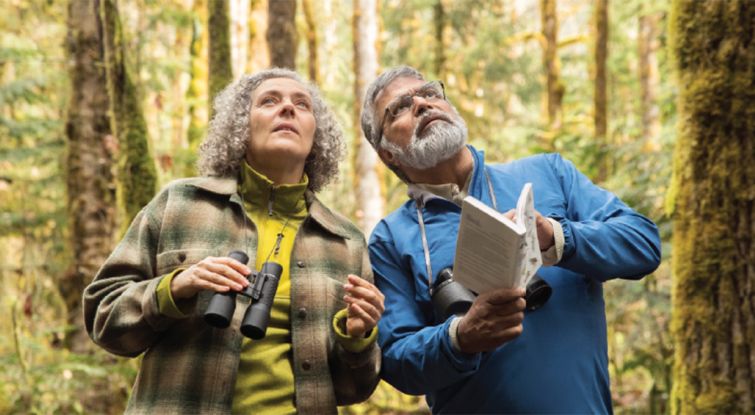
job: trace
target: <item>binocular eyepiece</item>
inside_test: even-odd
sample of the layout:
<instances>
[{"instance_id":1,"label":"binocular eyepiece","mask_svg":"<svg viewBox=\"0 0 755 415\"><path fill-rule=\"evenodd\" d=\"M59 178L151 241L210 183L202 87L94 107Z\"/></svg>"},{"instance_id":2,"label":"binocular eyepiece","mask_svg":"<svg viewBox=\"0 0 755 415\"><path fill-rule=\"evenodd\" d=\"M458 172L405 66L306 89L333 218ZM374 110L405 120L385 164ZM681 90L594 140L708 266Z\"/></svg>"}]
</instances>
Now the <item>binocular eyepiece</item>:
<instances>
[{"instance_id":1,"label":"binocular eyepiece","mask_svg":"<svg viewBox=\"0 0 755 415\"><path fill-rule=\"evenodd\" d=\"M274 262L265 262L259 272L254 272L246 276L252 283L240 292L214 293L204 314L204 320L212 326L220 328L227 328L232 320L236 304L236 294L251 298L252 302L247 309L243 318L240 330L244 336L257 340L264 338L266 331L274 298L282 271L282 266ZM243 251L231 251L228 256L244 264L250 260Z\"/></svg>"},{"instance_id":2,"label":"binocular eyepiece","mask_svg":"<svg viewBox=\"0 0 755 415\"><path fill-rule=\"evenodd\" d=\"M446 321L451 315L462 316L468 311L477 295L464 287L453 279L453 272L451 268L445 268L440 272L430 288L431 299L436 318L438 322ZM552 293L552 289L548 283L536 274L527 284L525 297L527 310L533 311L543 306L548 300Z\"/></svg>"}]
</instances>

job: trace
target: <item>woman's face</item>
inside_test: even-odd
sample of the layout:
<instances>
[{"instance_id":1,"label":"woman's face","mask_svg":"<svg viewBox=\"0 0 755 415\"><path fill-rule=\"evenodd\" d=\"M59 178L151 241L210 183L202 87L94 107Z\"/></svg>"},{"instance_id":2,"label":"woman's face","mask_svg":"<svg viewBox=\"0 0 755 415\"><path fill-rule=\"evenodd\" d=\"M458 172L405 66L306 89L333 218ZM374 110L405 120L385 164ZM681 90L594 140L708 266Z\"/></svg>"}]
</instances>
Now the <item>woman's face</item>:
<instances>
[{"instance_id":1,"label":"woman's face","mask_svg":"<svg viewBox=\"0 0 755 415\"><path fill-rule=\"evenodd\" d=\"M303 165L312 148L316 124L313 109L313 101L307 89L297 81L289 78L272 78L262 82L253 92L250 116L250 141L247 153L247 161L254 166L268 166L272 163L276 164L281 163L285 165Z\"/></svg>"}]
</instances>

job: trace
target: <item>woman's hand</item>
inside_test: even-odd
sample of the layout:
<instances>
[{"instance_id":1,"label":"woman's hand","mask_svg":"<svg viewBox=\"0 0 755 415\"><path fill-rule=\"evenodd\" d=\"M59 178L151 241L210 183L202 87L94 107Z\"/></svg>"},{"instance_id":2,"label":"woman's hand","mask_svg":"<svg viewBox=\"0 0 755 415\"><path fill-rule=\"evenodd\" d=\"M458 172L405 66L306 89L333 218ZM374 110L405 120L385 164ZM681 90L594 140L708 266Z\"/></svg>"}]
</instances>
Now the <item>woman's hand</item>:
<instances>
[{"instance_id":1,"label":"woman's hand","mask_svg":"<svg viewBox=\"0 0 755 415\"><path fill-rule=\"evenodd\" d=\"M209 290L217 292L239 291L248 286L249 282L245 275L249 275L251 271L247 266L229 257L207 257L176 275L171 282L171 294L174 299L190 298L202 290Z\"/></svg>"},{"instance_id":2,"label":"woman's hand","mask_svg":"<svg viewBox=\"0 0 755 415\"><path fill-rule=\"evenodd\" d=\"M346 324L347 334L353 337L362 337L376 326L384 310L384 296L375 285L355 275L348 275L348 284L344 284L345 293L344 300L347 304L347 320Z\"/></svg>"}]
</instances>

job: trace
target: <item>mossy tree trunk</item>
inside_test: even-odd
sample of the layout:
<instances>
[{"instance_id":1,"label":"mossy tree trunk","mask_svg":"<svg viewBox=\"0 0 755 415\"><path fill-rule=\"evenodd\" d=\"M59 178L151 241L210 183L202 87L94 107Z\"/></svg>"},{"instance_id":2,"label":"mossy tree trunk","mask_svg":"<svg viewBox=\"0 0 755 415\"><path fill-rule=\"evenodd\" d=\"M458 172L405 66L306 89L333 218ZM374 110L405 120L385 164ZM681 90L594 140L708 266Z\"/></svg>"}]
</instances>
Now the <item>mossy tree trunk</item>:
<instances>
[{"instance_id":1,"label":"mossy tree trunk","mask_svg":"<svg viewBox=\"0 0 755 415\"><path fill-rule=\"evenodd\" d=\"M81 318L81 293L103 263L112 249L115 226L115 180L113 174L113 155L115 141L112 135L107 112L108 102L102 40L100 36L100 26L95 3L88 0L71 0L68 7L66 50L69 64L69 75L71 82L71 95L67 111L65 130L67 140L66 169L67 203L72 252L74 257L72 271L67 273L60 282L60 290L68 311L68 323L76 328L68 337L67 345L76 351L82 349L87 341Z\"/></svg>"},{"instance_id":2,"label":"mossy tree trunk","mask_svg":"<svg viewBox=\"0 0 755 415\"><path fill-rule=\"evenodd\" d=\"M436 0L433 9L433 21L435 36L434 72L438 79L445 79L445 65L446 61L445 48L446 50L444 35L447 19L446 12L443 4L443 0Z\"/></svg>"},{"instance_id":3,"label":"mossy tree trunk","mask_svg":"<svg viewBox=\"0 0 755 415\"><path fill-rule=\"evenodd\" d=\"M233 81L233 77L231 60L230 35L229 10L227 0L208 0L209 56L209 73L208 77L209 95L209 102L211 107L216 95L224 88ZM210 112L212 117L213 112L212 109Z\"/></svg>"},{"instance_id":4,"label":"mossy tree trunk","mask_svg":"<svg viewBox=\"0 0 755 415\"><path fill-rule=\"evenodd\" d=\"M315 22L315 18L311 0L302 0L302 6L307 30L306 34L308 53L308 63L307 61L309 78L314 84L320 84L319 73L318 42L317 37L317 27Z\"/></svg>"},{"instance_id":5,"label":"mossy tree trunk","mask_svg":"<svg viewBox=\"0 0 755 415\"><path fill-rule=\"evenodd\" d=\"M270 57L270 66L287 68L292 70L296 70L295 60L297 47L297 35L295 22L296 8L296 0L269 0L268 7L268 24L266 36Z\"/></svg>"},{"instance_id":6,"label":"mossy tree trunk","mask_svg":"<svg viewBox=\"0 0 755 415\"><path fill-rule=\"evenodd\" d=\"M595 42L593 54L594 54L594 65L595 69L593 102L594 106L594 133L595 139L601 151L600 163L598 173L597 181L601 182L605 180L609 173L610 160L609 143L607 132L607 74L606 63L607 59L608 21L608 0L595 0L594 7L594 24Z\"/></svg>"},{"instance_id":7,"label":"mossy tree trunk","mask_svg":"<svg viewBox=\"0 0 755 415\"><path fill-rule=\"evenodd\" d=\"M376 77L378 69L378 58L376 46L378 33L377 12L377 2L373 0L353 0L353 17L352 24L355 80L354 87L354 125L358 126L362 101L366 91L366 86ZM357 128L354 143L354 176L354 187L356 191L357 207L356 216L363 231L368 235L382 217L384 209L384 200L381 195L380 164L376 153L363 136L361 129Z\"/></svg>"},{"instance_id":8,"label":"mossy tree trunk","mask_svg":"<svg viewBox=\"0 0 755 415\"><path fill-rule=\"evenodd\" d=\"M102 20L108 93L110 105L111 128L117 140L119 150L117 160L117 194L121 223L121 232L125 230L135 216L154 196L157 184L156 169L150 149L146 121L144 117L137 81L126 60L126 43L119 16L116 0L102 0L100 15Z\"/></svg>"},{"instance_id":9,"label":"mossy tree trunk","mask_svg":"<svg viewBox=\"0 0 755 415\"><path fill-rule=\"evenodd\" d=\"M672 413L750 414L755 412L755 184L755 3L749 0L675 0L672 5L670 29L673 53L679 82L678 122L670 209L673 213L673 245L672 332L675 344L674 381L671 400Z\"/></svg>"}]
</instances>

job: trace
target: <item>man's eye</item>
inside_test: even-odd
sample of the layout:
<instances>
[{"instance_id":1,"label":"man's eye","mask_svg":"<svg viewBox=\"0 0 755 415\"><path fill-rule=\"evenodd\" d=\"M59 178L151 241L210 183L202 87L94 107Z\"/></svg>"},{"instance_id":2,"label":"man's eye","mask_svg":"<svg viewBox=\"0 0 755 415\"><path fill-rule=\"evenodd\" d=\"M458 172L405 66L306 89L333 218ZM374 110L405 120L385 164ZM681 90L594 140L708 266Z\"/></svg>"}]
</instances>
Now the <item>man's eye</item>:
<instances>
[{"instance_id":1,"label":"man's eye","mask_svg":"<svg viewBox=\"0 0 755 415\"><path fill-rule=\"evenodd\" d=\"M441 97L441 93L437 90L433 88L428 88L421 91L419 91L418 95L426 99L440 99Z\"/></svg>"},{"instance_id":2,"label":"man's eye","mask_svg":"<svg viewBox=\"0 0 755 415\"><path fill-rule=\"evenodd\" d=\"M413 97L410 95L405 95L395 103L394 108L393 115L397 116L412 107L413 101Z\"/></svg>"}]
</instances>

